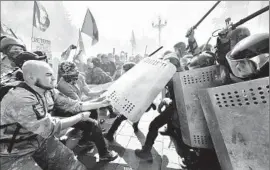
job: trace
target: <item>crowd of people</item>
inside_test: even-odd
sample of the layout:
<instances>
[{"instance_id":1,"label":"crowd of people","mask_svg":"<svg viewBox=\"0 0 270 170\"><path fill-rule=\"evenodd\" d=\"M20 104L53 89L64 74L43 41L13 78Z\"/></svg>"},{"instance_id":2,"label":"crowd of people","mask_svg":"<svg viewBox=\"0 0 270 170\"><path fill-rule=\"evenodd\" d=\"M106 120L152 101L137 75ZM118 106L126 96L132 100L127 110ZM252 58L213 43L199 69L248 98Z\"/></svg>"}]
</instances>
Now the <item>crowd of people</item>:
<instances>
[{"instance_id":1,"label":"crowd of people","mask_svg":"<svg viewBox=\"0 0 270 170\"><path fill-rule=\"evenodd\" d=\"M121 122L128 118L117 112L105 97L99 97L106 91L92 91L89 85L97 85L115 81L123 74L133 68L143 57L139 55L130 58L126 61L127 56L108 54L99 54L95 57L89 57L86 64L82 65L76 62L64 61L59 64L58 80L55 79L52 68L47 62L46 54L41 51L29 52L20 40L5 35L1 40L1 51L4 56L1 60L1 117L0 162L2 170L15 169L37 169L87 169L77 158L73 150L77 145L82 147L86 146L91 148L95 145L98 151L100 161L114 161L119 154L109 150L105 139L110 142L114 140L114 135ZM183 41L174 45L174 52L166 51L160 59L171 63L177 68L177 72L186 71L216 65L220 66L220 75L216 79L222 81L224 85L269 76L269 33L251 34L247 28L239 27L232 31L225 37L220 37L220 45L215 48L208 44L198 46L192 27L187 31L188 47ZM134 150L139 158L151 161L152 157L151 150L158 135L158 130L167 123L167 128L161 135L173 135L172 116L176 109L176 104L172 79L166 84L166 94L159 105L151 104L146 112L151 109L156 110L160 113L150 124L146 140L141 149ZM110 113L110 118L117 117L107 133L100 127L99 109L107 109ZM60 140L61 131L70 127L74 128L66 140ZM133 124L134 132L138 132L138 122ZM185 166L184 161L180 165Z\"/></svg>"}]
</instances>

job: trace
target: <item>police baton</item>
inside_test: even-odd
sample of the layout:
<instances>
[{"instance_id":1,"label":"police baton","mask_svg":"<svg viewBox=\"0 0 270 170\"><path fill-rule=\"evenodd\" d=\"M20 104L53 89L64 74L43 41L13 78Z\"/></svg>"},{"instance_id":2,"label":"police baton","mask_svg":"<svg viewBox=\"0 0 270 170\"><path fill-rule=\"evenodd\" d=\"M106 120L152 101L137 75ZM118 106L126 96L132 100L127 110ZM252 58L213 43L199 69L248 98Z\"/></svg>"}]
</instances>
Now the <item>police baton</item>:
<instances>
[{"instance_id":1,"label":"police baton","mask_svg":"<svg viewBox=\"0 0 270 170\"><path fill-rule=\"evenodd\" d=\"M193 30L197 28L204 19L212 12L221 1L217 1L209 11L192 27ZM190 30L190 33L185 36L188 37L190 36L188 35L192 32ZM189 46L187 46L186 50L190 49L189 48Z\"/></svg>"},{"instance_id":2,"label":"police baton","mask_svg":"<svg viewBox=\"0 0 270 170\"><path fill-rule=\"evenodd\" d=\"M201 18L195 26L193 26L193 29L196 29L205 18L210 14L221 1L217 1L211 9Z\"/></svg>"},{"instance_id":3,"label":"police baton","mask_svg":"<svg viewBox=\"0 0 270 170\"><path fill-rule=\"evenodd\" d=\"M149 55L149 57L150 57L156 53L164 47L162 46L160 47Z\"/></svg>"}]
</instances>

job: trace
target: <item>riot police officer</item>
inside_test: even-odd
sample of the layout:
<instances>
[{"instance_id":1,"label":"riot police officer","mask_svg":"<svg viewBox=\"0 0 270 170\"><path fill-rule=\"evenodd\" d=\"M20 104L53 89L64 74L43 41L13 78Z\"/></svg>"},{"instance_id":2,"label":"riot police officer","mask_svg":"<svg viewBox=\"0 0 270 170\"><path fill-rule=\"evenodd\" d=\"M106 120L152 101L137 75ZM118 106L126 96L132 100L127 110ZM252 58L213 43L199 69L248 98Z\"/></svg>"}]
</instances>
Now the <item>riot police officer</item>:
<instances>
[{"instance_id":1,"label":"riot police officer","mask_svg":"<svg viewBox=\"0 0 270 170\"><path fill-rule=\"evenodd\" d=\"M255 34L247 37L243 39L235 45L233 49L228 53L227 52L226 58L232 72L230 75L232 82L237 82L250 80L269 76L269 33L262 33L258 34Z\"/></svg>"},{"instance_id":2,"label":"riot police officer","mask_svg":"<svg viewBox=\"0 0 270 170\"><path fill-rule=\"evenodd\" d=\"M168 89L169 95L164 98L161 102L159 106L159 110L160 114L150 123L149 127L149 131L146 137L146 139L145 143L142 147L142 149L139 149L135 150L135 154L140 158L146 160L151 161L153 160L151 152L151 150L156 139L158 135L158 129L160 128L169 122L170 122L173 114L176 109L175 97L174 95L173 84L172 79L171 79L166 86ZM166 55L163 59L164 60L168 62L171 62L177 69L177 71L179 71L181 66L180 67L180 62L176 54L175 53L171 53ZM162 109L163 106L165 106L165 110L163 112ZM181 166L185 166L182 162Z\"/></svg>"}]
</instances>

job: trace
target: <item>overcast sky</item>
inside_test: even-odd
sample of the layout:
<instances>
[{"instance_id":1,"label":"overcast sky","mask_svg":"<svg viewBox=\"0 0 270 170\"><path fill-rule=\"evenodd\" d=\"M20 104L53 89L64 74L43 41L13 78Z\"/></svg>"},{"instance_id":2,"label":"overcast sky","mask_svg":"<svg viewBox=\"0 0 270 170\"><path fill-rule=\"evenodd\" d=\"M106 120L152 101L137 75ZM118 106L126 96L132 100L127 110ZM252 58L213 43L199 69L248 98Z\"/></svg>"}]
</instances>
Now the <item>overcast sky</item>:
<instances>
[{"instance_id":1,"label":"overcast sky","mask_svg":"<svg viewBox=\"0 0 270 170\"><path fill-rule=\"evenodd\" d=\"M100 36L100 42L91 48L92 53L103 52L112 52L112 48L116 47L116 53L123 49L131 53L131 48L130 39L132 30L134 30L137 46L137 52L143 53L146 45L148 45L148 53L154 51L158 46L158 31L152 27L152 22L157 20L158 15L167 20L167 24L162 31L162 45L164 45L164 50L172 50L173 45L181 40L187 42L185 35L187 29L196 24L207 11L214 5L216 1L155 1L157 2L149 1L125 1L118 1L110 2L102 1L98 2L92 1L67 1L62 2L69 12L70 12L72 21L78 28L82 26L85 13L88 7L96 20ZM200 45L206 42L214 30L215 29L220 28L212 23L213 18L220 16L225 10L223 6L225 2L221 2L214 10L200 25L196 31L195 35L199 44ZM237 18L230 16L234 22L246 16L246 11L253 12L261 8L260 2L254 2L247 8L239 9ZM210 43L215 44L214 39ZM225 17L224 20L224 27L225 25ZM269 21L268 23L268 30L269 28Z\"/></svg>"},{"instance_id":2,"label":"overcast sky","mask_svg":"<svg viewBox=\"0 0 270 170\"><path fill-rule=\"evenodd\" d=\"M97 23L100 36L100 41L96 46L92 47L92 51L94 50L108 52L112 52L112 48L116 46L116 51L119 51L121 47L131 53L131 48L130 39L132 30L134 30L137 46L137 52L143 53L146 45L148 45L148 53L158 48L158 31L152 27L152 22L157 20L159 14L163 19L167 20L167 24L162 31L162 45L166 46L163 48L172 50L172 46L179 41L187 41L185 34L188 28L194 25L213 5L216 1L195 2L197 1L185 2L181 1L163 2L158 1L156 2L151 1L147 2L141 1L127 2L121 1L117 2L107 2L103 1L99 2L89 1L78 1L80 2L64 1L64 5L70 13L74 24L79 28L82 25L84 16L87 8L89 8L93 15ZM196 34L198 41L202 43L207 41L213 28L211 22L214 13L213 13L198 27L198 35ZM223 11L218 7L216 7L215 14Z\"/></svg>"},{"instance_id":3,"label":"overcast sky","mask_svg":"<svg viewBox=\"0 0 270 170\"><path fill-rule=\"evenodd\" d=\"M83 35L87 56L94 56L99 53L107 53L112 52L114 47L118 55L122 49L131 55L131 44L130 42L132 30L134 30L137 45L135 54L139 53L143 55L147 44L147 54L152 52L158 48L158 30L152 27L152 21L156 22L159 14L163 20L167 20L167 24L162 30L161 39L161 43L164 47L160 54L166 50L173 50L173 45L178 42L182 41L187 42L185 35L188 29L196 24L202 17L216 2L216 1L129 1L115 1L111 2L101 1L63 1L62 3L68 12L73 25L79 29L82 25L87 8L89 8L95 18L99 32L99 41L96 45L92 46L89 36ZM268 1L261 2L259 1L222 1L197 28L195 32L195 36L199 45L205 44L214 30L225 27L225 19L230 17L234 23L254 12L268 5ZM1 2L1 21L11 27L24 41L30 48L31 40L33 1L22 1L17 3L10 1ZM35 36L39 36L45 39L52 41L52 46L53 52L57 52L61 53L70 43L77 44L78 34L71 36L68 43L57 44L54 38L64 38L68 35L58 33L56 35L54 30L61 30L65 31L65 26L61 25L60 16L64 17L63 9L56 11L57 5L57 1L41 1L48 12L51 24L47 31L39 35L35 33ZM269 11L243 25L250 29L252 34L260 32L269 32ZM215 45L215 40L213 37L211 44ZM65 32L69 35L69 29Z\"/></svg>"}]
</instances>

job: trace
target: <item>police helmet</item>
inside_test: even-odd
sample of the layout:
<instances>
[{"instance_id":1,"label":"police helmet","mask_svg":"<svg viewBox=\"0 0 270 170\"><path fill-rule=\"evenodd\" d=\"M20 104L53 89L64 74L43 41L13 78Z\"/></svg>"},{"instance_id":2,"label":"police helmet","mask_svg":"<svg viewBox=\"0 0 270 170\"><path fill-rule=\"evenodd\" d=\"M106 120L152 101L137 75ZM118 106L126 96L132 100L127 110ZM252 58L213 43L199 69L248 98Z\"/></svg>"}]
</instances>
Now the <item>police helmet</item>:
<instances>
[{"instance_id":1,"label":"police helmet","mask_svg":"<svg viewBox=\"0 0 270 170\"><path fill-rule=\"evenodd\" d=\"M213 53L207 52L206 51L192 58L188 66L190 68L188 69L193 69L207 67L215 64L215 55L214 57Z\"/></svg>"},{"instance_id":2,"label":"police helmet","mask_svg":"<svg viewBox=\"0 0 270 170\"><path fill-rule=\"evenodd\" d=\"M250 32L248 28L244 27L239 27L237 28L231 32L231 34L229 35L231 47L231 49L240 41L245 38L249 36L250 36Z\"/></svg>"},{"instance_id":3,"label":"police helmet","mask_svg":"<svg viewBox=\"0 0 270 170\"><path fill-rule=\"evenodd\" d=\"M24 63L25 62L29 60L42 60L47 59L43 56L38 56L37 54L25 51L23 52L22 52L18 55L14 61L17 66L21 68Z\"/></svg>"},{"instance_id":4,"label":"police helmet","mask_svg":"<svg viewBox=\"0 0 270 170\"><path fill-rule=\"evenodd\" d=\"M254 75L255 74L263 68L268 62L269 64L269 33L262 33L258 34L255 34L245 38L236 44L234 48L228 53L227 52L226 58L234 75L237 77L242 78L247 78Z\"/></svg>"}]
</instances>

